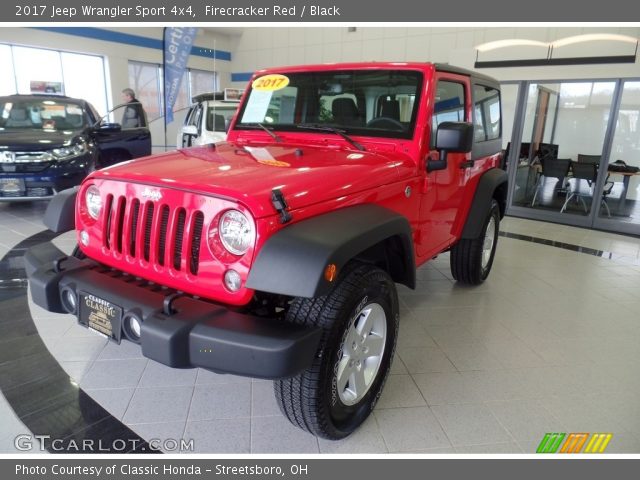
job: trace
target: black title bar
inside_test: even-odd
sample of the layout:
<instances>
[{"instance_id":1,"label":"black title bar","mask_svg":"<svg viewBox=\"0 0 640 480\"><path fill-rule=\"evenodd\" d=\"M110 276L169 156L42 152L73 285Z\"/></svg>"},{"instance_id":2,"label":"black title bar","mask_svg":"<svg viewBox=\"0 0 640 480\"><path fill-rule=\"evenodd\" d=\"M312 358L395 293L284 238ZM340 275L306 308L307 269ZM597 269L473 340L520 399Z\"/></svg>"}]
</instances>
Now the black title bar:
<instances>
[{"instance_id":1,"label":"black title bar","mask_svg":"<svg viewBox=\"0 0 640 480\"><path fill-rule=\"evenodd\" d=\"M54 22L128 22L197 23L324 22L558 22L640 22L640 3L626 0L610 0L606 2L591 0L576 2L572 0L484 0L478 3L466 0L417 2L413 0L276 0L272 1L256 0L135 0L130 3L123 0L57 0L53 2L41 0L17 0L0 4L0 16L3 22L29 23Z\"/></svg>"}]
</instances>

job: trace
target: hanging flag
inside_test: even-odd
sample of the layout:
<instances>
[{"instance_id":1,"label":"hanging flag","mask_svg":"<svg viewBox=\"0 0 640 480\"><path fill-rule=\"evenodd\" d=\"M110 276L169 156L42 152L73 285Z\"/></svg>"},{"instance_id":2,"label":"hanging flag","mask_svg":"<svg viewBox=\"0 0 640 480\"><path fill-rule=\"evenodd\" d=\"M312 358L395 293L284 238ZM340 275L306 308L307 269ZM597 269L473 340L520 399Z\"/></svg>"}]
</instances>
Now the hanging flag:
<instances>
[{"instance_id":1,"label":"hanging flag","mask_svg":"<svg viewBox=\"0 0 640 480\"><path fill-rule=\"evenodd\" d=\"M163 51L165 114L165 124L173 122L173 108L177 98L183 76L195 37L197 32L197 28L169 27L164 28L164 47Z\"/></svg>"}]
</instances>

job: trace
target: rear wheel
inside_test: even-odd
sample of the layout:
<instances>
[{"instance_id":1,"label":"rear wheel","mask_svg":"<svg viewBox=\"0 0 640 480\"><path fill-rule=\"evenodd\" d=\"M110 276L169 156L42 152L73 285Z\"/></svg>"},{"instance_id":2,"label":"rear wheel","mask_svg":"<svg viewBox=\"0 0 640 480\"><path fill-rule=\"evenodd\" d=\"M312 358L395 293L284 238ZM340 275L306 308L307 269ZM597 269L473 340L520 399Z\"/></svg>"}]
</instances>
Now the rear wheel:
<instances>
[{"instance_id":1,"label":"rear wheel","mask_svg":"<svg viewBox=\"0 0 640 480\"><path fill-rule=\"evenodd\" d=\"M461 239L456 245L451 248L450 263L452 275L458 282L473 285L481 284L488 276L494 260L498 237L500 218L500 211L497 200L493 199L486 216L479 236L472 239Z\"/></svg>"},{"instance_id":2,"label":"rear wheel","mask_svg":"<svg viewBox=\"0 0 640 480\"><path fill-rule=\"evenodd\" d=\"M287 320L299 324L318 326L322 328L323 334L317 355L311 367L294 377L274 382L274 391L281 411L295 425L320 437L331 439L340 439L352 433L371 413L382 391L394 353L397 334L399 309L395 284L386 272L370 265L352 264L347 267L339 282L328 295L311 299L299 298L294 300L287 315Z\"/></svg>"}]
</instances>

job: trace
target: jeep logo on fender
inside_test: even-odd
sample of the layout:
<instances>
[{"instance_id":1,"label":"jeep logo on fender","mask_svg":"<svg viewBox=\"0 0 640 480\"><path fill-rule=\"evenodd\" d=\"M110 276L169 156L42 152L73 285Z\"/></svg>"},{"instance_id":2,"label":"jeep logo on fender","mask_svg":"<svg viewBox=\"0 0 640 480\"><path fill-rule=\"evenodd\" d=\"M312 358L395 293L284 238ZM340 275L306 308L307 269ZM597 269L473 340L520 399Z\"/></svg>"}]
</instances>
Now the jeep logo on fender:
<instances>
[{"instance_id":1,"label":"jeep logo on fender","mask_svg":"<svg viewBox=\"0 0 640 480\"><path fill-rule=\"evenodd\" d=\"M142 197L145 198L149 199L153 201L157 201L161 199L162 198L162 194L158 190L154 190L146 187L142 193Z\"/></svg>"}]
</instances>

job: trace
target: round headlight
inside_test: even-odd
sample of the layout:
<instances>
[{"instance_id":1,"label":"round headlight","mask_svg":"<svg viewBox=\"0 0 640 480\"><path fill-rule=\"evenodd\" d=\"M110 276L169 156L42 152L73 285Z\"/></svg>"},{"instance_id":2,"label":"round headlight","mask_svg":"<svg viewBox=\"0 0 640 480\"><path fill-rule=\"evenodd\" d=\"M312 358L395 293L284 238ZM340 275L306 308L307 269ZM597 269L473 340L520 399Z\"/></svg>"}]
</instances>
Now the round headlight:
<instances>
[{"instance_id":1,"label":"round headlight","mask_svg":"<svg viewBox=\"0 0 640 480\"><path fill-rule=\"evenodd\" d=\"M97 220L99 216L102 205L102 201L100 195L99 189L95 185L91 185L85 192L85 202L87 209L87 211L92 218Z\"/></svg>"},{"instance_id":2,"label":"round headlight","mask_svg":"<svg viewBox=\"0 0 640 480\"><path fill-rule=\"evenodd\" d=\"M229 210L220 217L219 224L219 236L224 247L231 253L235 255L242 255L247 252L254 240L254 229L253 224L244 214L237 210Z\"/></svg>"}]
</instances>

